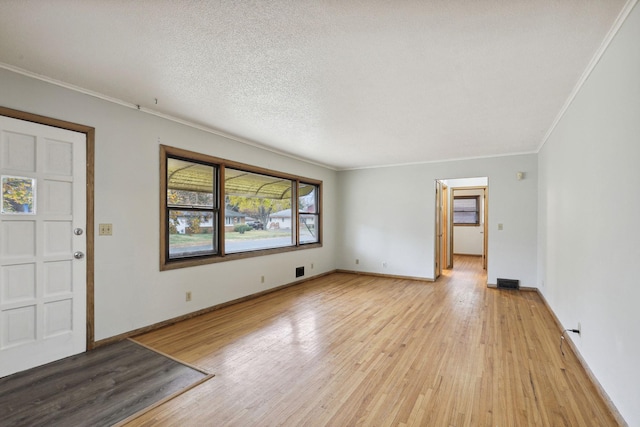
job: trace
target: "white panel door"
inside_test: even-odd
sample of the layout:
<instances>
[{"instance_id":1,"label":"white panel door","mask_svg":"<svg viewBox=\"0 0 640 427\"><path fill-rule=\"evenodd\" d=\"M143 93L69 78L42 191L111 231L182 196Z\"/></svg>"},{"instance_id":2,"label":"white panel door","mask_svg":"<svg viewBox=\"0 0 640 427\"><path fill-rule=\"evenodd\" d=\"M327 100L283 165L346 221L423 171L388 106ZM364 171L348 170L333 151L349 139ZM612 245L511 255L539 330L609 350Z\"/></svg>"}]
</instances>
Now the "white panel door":
<instances>
[{"instance_id":1,"label":"white panel door","mask_svg":"<svg viewBox=\"0 0 640 427\"><path fill-rule=\"evenodd\" d=\"M86 264L84 257L86 249L86 139L84 134L0 116L0 176L2 188L0 194L0 377L83 352L86 347Z\"/></svg>"}]
</instances>

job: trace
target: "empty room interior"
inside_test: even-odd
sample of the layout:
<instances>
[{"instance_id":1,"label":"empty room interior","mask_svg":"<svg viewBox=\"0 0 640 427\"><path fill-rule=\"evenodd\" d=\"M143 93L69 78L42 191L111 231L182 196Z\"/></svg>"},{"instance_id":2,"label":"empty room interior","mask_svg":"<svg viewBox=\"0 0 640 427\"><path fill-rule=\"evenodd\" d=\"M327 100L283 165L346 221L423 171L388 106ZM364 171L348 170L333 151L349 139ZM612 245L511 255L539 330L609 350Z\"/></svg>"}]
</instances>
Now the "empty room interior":
<instances>
[{"instance_id":1,"label":"empty room interior","mask_svg":"<svg viewBox=\"0 0 640 427\"><path fill-rule=\"evenodd\" d=\"M30 426L20 411L36 413L34 401L13 402L12 379L119 348L159 364L142 370L155 381L168 377L168 368L189 371L185 386L116 420L123 425L640 425L640 283L635 263L640 259L640 232L634 224L640 210L640 11L637 0L450 1L283 1L4 1L0 2L0 170L3 194L0 209L0 408ZM116 397L128 405L136 393L124 391ZM62 411L56 423L75 425Z\"/></svg>"}]
</instances>

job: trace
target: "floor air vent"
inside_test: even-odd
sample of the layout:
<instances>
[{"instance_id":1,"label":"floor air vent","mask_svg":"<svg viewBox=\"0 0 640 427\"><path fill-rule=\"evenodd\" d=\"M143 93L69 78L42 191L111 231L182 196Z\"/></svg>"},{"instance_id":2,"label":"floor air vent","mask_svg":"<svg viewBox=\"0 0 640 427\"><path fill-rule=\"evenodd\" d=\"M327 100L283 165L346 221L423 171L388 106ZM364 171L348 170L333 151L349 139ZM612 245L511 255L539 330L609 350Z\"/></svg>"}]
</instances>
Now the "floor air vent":
<instances>
[{"instance_id":1,"label":"floor air vent","mask_svg":"<svg viewBox=\"0 0 640 427\"><path fill-rule=\"evenodd\" d=\"M501 289L508 289L519 290L519 280L511 279L504 279L498 278L497 281L497 287Z\"/></svg>"}]
</instances>

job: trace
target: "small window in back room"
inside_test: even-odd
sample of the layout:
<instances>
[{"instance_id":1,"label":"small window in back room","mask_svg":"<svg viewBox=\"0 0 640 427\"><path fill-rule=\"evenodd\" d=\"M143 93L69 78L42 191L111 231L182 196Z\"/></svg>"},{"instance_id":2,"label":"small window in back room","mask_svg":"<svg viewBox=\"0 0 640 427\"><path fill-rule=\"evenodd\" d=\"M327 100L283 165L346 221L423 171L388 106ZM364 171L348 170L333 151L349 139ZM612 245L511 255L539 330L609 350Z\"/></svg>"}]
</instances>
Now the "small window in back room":
<instances>
[{"instance_id":1,"label":"small window in back room","mask_svg":"<svg viewBox=\"0 0 640 427\"><path fill-rule=\"evenodd\" d=\"M453 221L454 225L480 225L479 217L480 219L479 202L479 196L455 196L453 203Z\"/></svg>"}]
</instances>

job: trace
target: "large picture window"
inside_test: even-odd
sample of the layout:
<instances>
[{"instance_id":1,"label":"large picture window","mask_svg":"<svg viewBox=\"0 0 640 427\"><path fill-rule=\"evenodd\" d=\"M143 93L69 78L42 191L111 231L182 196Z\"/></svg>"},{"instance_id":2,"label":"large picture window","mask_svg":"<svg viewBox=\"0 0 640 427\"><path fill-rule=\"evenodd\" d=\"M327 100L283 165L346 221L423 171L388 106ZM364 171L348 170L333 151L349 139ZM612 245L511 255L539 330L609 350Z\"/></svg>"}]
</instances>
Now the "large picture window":
<instances>
[{"instance_id":1,"label":"large picture window","mask_svg":"<svg viewBox=\"0 0 640 427\"><path fill-rule=\"evenodd\" d=\"M291 216L292 199L294 192L294 180L249 172L237 169L225 168L225 191L227 210L242 215L233 230L225 230L225 245L226 253L232 253L291 246L295 244L292 226L295 222L295 216Z\"/></svg>"},{"instance_id":2,"label":"large picture window","mask_svg":"<svg viewBox=\"0 0 640 427\"><path fill-rule=\"evenodd\" d=\"M161 145L161 270L170 269L292 250L321 246L321 182L187 151Z\"/></svg>"}]
</instances>

